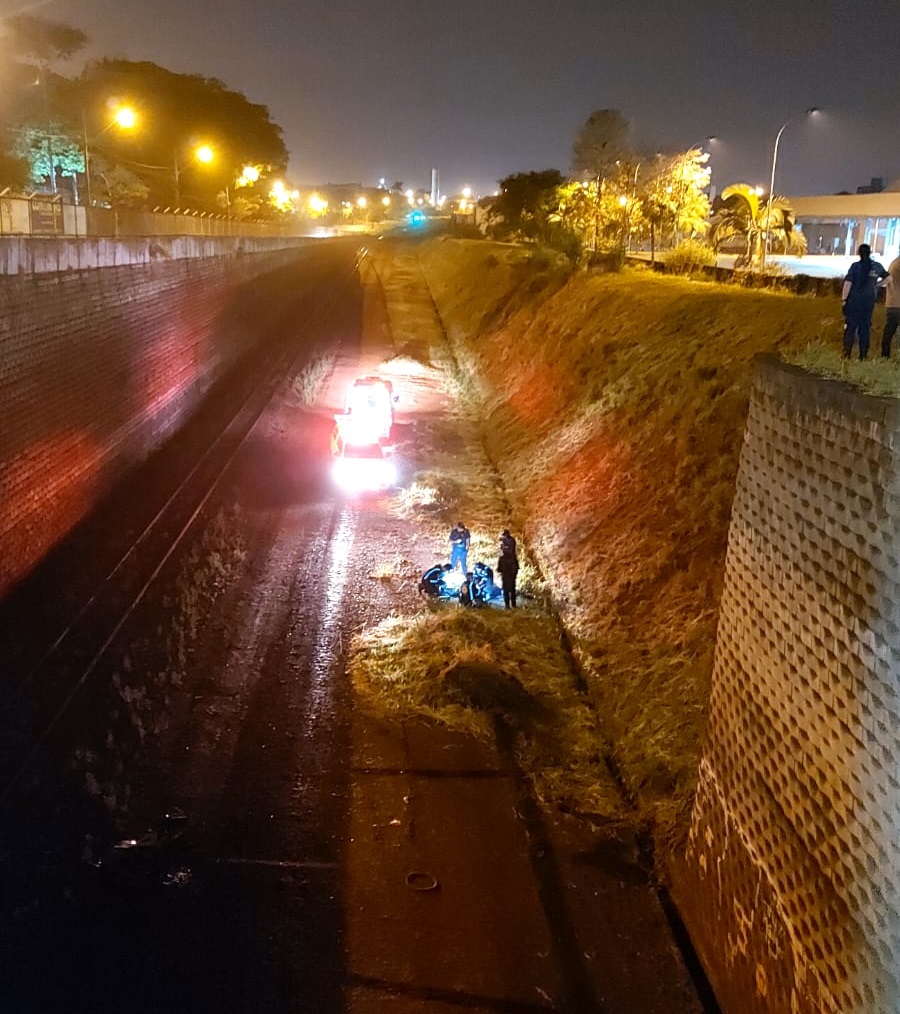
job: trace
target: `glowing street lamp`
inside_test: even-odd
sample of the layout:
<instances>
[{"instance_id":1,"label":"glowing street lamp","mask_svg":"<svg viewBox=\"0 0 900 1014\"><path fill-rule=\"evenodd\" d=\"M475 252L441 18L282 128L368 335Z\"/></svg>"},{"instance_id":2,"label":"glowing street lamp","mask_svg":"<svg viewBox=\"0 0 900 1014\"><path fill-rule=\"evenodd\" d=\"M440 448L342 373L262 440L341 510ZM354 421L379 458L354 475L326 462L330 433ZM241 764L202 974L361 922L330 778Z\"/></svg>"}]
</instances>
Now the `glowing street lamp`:
<instances>
[{"instance_id":1,"label":"glowing street lamp","mask_svg":"<svg viewBox=\"0 0 900 1014\"><path fill-rule=\"evenodd\" d=\"M120 106L114 114L113 119L114 123L124 130L133 129L137 123L137 114L130 106Z\"/></svg>"},{"instance_id":2,"label":"glowing street lamp","mask_svg":"<svg viewBox=\"0 0 900 1014\"><path fill-rule=\"evenodd\" d=\"M367 206L367 198L364 196L360 196L357 200L357 207L364 210Z\"/></svg>"},{"instance_id":3,"label":"glowing street lamp","mask_svg":"<svg viewBox=\"0 0 900 1014\"><path fill-rule=\"evenodd\" d=\"M779 142L786 128L793 122L802 117L811 117L819 112L818 107L811 107L803 113L792 117L784 123L777 133L774 145L769 189L766 213L765 230L765 236L762 250L760 268L764 268L769 248L770 236L770 219L774 192L775 176Z\"/></svg>"},{"instance_id":4,"label":"glowing street lamp","mask_svg":"<svg viewBox=\"0 0 900 1014\"><path fill-rule=\"evenodd\" d=\"M123 130L131 130L136 127L138 119L136 112L128 105L120 105L115 108L109 121L96 136L100 136L113 127L117 127ZM86 112L82 109L83 149L88 206L92 206L92 188L90 166L90 156L87 131Z\"/></svg>"},{"instance_id":5,"label":"glowing street lamp","mask_svg":"<svg viewBox=\"0 0 900 1014\"><path fill-rule=\"evenodd\" d=\"M191 157L188 161L196 161L207 165L212 163L215 159L215 150L208 144L201 144L194 147L191 153ZM176 205L180 205L181 195L180 183L181 173L181 169L178 158L178 149L176 148L173 158L174 166L175 195Z\"/></svg>"}]
</instances>

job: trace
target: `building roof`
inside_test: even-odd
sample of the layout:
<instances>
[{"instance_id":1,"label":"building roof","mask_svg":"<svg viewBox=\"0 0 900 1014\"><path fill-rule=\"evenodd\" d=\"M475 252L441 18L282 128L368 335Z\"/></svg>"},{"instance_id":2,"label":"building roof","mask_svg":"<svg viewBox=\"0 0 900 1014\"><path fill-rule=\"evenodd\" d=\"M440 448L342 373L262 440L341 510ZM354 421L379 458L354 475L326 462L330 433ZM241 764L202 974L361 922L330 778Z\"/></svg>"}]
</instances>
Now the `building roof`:
<instances>
[{"instance_id":1,"label":"building roof","mask_svg":"<svg viewBox=\"0 0 900 1014\"><path fill-rule=\"evenodd\" d=\"M793 197L788 198L797 218L900 218L900 189L893 191L887 190L879 193Z\"/></svg>"}]
</instances>

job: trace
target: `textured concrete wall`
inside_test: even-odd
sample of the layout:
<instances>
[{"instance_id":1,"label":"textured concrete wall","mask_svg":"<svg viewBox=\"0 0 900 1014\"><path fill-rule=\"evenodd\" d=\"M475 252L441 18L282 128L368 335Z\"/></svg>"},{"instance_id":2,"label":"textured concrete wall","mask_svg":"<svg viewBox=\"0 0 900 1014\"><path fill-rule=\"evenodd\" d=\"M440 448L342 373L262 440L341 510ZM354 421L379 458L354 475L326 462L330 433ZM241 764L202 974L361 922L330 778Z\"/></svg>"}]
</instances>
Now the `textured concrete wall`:
<instances>
[{"instance_id":1,"label":"textured concrete wall","mask_svg":"<svg viewBox=\"0 0 900 1014\"><path fill-rule=\"evenodd\" d=\"M103 269L0 276L0 595L20 577L94 505L124 468L149 454L189 416L213 381L247 350L250 330L231 302L239 287L255 276L297 259L303 253L295 248L252 254L237 251L232 241L229 255L153 259Z\"/></svg>"},{"instance_id":2,"label":"textured concrete wall","mask_svg":"<svg viewBox=\"0 0 900 1014\"><path fill-rule=\"evenodd\" d=\"M900 402L863 396L840 383L819 380L769 359L759 360L743 447L730 532L713 679L709 729L686 855L675 865L675 896L725 1011L730 1014L832 1012L843 1014L896 1014L900 1009L900 489Z\"/></svg>"},{"instance_id":3,"label":"textured concrete wall","mask_svg":"<svg viewBox=\"0 0 900 1014\"><path fill-rule=\"evenodd\" d=\"M266 254L313 244L318 241L307 238L295 237L280 238L230 237L180 235L140 237L122 239L100 238L46 238L14 236L0 236L0 275L56 273L63 271L114 267L174 260Z\"/></svg>"}]
</instances>

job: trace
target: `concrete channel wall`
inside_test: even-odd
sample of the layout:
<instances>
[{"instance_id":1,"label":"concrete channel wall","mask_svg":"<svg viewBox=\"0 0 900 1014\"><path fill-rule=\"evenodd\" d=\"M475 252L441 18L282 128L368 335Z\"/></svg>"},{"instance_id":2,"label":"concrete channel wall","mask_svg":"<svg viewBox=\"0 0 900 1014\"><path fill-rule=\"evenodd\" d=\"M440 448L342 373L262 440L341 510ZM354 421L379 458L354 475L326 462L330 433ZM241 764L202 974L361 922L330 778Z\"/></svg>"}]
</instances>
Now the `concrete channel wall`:
<instances>
[{"instance_id":1,"label":"concrete channel wall","mask_svg":"<svg viewBox=\"0 0 900 1014\"><path fill-rule=\"evenodd\" d=\"M766 358L758 360L733 509L714 667L709 726L686 855L675 863L675 898L727 1014L896 1014L900 1007L900 695L900 402L872 397Z\"/></svg>"},{"instance_id":2,"label":"concrete channel wall","mask_svg":"<svg viewBox=\"0 0 900 1014\"><path fill-rule=\"evenodd\" d=\"M191 415L212 383L247 350L249 329L231 304L236 289L253 278L295 260L313 240L179 237L122 241L1 239L0 247L0 596L25 573L92 508L124 470L153 451Z\"/></svg>"}]
</instances>

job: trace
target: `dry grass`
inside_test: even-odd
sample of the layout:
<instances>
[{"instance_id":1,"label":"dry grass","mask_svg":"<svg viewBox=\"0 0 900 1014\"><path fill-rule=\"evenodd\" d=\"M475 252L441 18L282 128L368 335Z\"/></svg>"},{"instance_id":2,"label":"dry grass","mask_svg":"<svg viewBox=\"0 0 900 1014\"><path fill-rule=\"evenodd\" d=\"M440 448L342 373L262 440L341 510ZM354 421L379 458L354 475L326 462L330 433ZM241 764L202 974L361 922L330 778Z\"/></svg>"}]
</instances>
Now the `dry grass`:
<instances>
[{"instance_id":1,"label":"dry grass","mask_svg":"<svg viewBox=\"0 0 900 1014\"><path fill-rule=\"evenodd\" d=\"M304 366L291 382L291 390L299 406L309 406L314 404L323 385L334 369L334 356L328 355L318 357Z\"/></svg>"},{"instance_id":2,"label":"dry grass","mask_svg":"<svg viewBox=\"0 0 900 1014\"><path fill-rule=\"evenodd\" d=\"M784 358L791 362L819 375L845 381L870 394L889 397L900 397L900 361L895 359L885 360L880 357L877 348L880 337L875 338L875 357L864 362L844 359L837 348L821 343L810 343L803 348L792 352Z\"/></svg>"},{"instance_id":3,"label":"dry grass","mask_svg":"<svg viewBox=\"0 0 900 1014\"><path fill-rule=\"evenodd\" d=\"M749 396L750 363L757 353L775 351L818 370L840 349L842 323L837 302L628 270L616 275L569 274L514 247L446 241L426 244L421 258L448 331L467 372L464 380L470 415L482 419L488 451L502 472L529 548L539 561L570 631L622 778L643 809L667 827L683 815L690 799L705 724L716 616L737 462ZM880 364L851 364L845 376L876 375ZM894 374L892 366L877 373L879 382ZM807 355L817 348L818 366Z\"/></svg>"},{"instance_id":4,"label":"dry grass","mask_svg":"<svg viewBox=\"0 0 900 1014\"><path fill-rule=\"evenodd\" d=\"M574 274L558 261L511 246L437 241L422 247L422 262L463 370L461 415L419 421L413 439L428 465L400 497L398 507L436 547L445 546L450 525L461 517L473 532L472 558L495 562L497 532L506 526L523 536L520 586L538 598L545 594L538 561L571 635L594 708L588 708L574 682L553 621L536 613L514 616L427 605L413 618L397 618L359 637L352 665L355 685L369 706L382 713L418 715L487 737L498 717L515 728L519 758L547 801L599 821L621 817L622 807L603 759L608 750L629 796L665 840L678 836L690 804L704 728L728 521L749 394L750 364L756 353L774 351L817 372L848 380L876 393L898 393L900 373L892 363L846 364L839 357L842 322L836 301L667 277L639 269L614 275ZM419 334L417 362L440 362L442 353ZM392 581L394 567L372 577Z\"/></svg>"},{"instance_id":5,"label":"dry grass","mask_svg":"<svg viewBox=\"0 0 900 1014\"><path fill-rule=\"evenodd\" d=\"M543 801L598 824L622 820L624 806L604 760L603 737L594 711L578 693L568 657L560 645L554 620L538 613L521 611L511 614L495 610L464 610L450 604L422 611L414 620L397 616L357 636L353 644L351 675L359 700L375 714L397 718L423 717L486 740L494 736L494 721L504 722L513 732L517 760L533 782Z\"/></svg>"}]
</instances>

